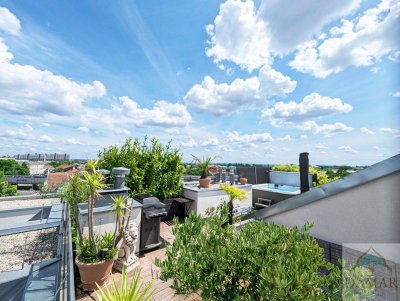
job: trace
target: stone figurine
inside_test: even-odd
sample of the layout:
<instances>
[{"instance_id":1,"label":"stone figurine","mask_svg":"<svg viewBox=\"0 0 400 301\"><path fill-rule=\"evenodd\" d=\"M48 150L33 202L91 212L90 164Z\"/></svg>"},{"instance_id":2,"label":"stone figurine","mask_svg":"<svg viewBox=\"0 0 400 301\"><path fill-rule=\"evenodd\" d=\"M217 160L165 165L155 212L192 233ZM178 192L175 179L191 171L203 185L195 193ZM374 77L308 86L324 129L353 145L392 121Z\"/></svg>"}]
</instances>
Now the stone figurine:
<instances>
[{"instance_id":1,"label":"stone figurine","mask_svg":"<svg viewBox=\"0 0 400 301\"><path fill-rule=\"evenodd\" d=\"M134 222L130 222L127 227L124 234L121 247L118 254L118 258L115 262L114 267L121 272L123 267L125 267L127 273L133 269L138 266L139 262L138 263L138 258L135 254L136 248L136 243L139 237L139 232L138 225Z\"/></svg>"}]
</instances>

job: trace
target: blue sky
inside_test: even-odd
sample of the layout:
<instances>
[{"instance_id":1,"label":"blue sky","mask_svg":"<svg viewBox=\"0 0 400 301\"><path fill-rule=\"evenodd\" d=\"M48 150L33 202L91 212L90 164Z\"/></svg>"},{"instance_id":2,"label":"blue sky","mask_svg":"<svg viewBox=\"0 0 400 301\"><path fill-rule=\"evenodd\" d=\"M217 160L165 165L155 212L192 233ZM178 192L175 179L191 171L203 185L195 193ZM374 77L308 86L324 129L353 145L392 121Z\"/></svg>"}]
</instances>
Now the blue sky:
<instances>
[{"instance_id":1,"label":"blue sky","mask_svg":"<svg viewBox=\"0 0 400 301\"><path fill-rule=\"evenodd\" d=\"M112 144L121 145L126 137L156 136L163 142L170 141L181 149L185 160L190 161L190 155L218 155L226 162L283 163L297 162L299 152L309 152L311 164L372 164L399 153L400 139L400 81L399 72L400 50L400 3L396 1L333 0L328 3L315 0L293 2L288 0L240 1L48 1L42 0L0 1L0 154L36 152L69 152L73 158L94 158L99 150Z\"/></svg>"}]
</instances>

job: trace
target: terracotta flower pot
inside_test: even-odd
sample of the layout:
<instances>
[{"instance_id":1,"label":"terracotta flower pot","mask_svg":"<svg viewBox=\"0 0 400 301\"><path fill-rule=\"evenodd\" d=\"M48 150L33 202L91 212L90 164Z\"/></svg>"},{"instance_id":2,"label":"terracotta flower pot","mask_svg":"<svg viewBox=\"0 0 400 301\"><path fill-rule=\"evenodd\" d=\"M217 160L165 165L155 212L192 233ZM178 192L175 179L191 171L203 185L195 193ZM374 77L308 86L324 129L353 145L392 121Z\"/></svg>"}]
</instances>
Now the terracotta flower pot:
<instances>
[{"instance_id":1,"label":"terracotta flower pot","mask_svg":"<svg viewBox=\"0 0 400 301\"><path fill-rule=\"evenodd\" d=\"M241 177L239 180L240 184L244 185L247 184L247 178L245 178Z\"/></svg>"},{"instance_id":2,"label":"terracotta flower pot","mask_svg":"<svg viewBox=\"0 0 400 301\"><path fill-rule=\"evenodd\" d=\"M211 182L211 178L200 178L199 181L200 187L203 188L209 188Z\"/></svg>"},{"instance_id":3,"label":"terracotta flower pot","mask_svg":"<svg viewBox=\"0 0 400 301\"><path fill-rule=\"evenodd\" d=\"M97 288L96 283L100 286L103 285L111 273L114 261L114 259L106 261L102 261L94 263L86 263L80 262L78 257L76 257L75 262L79 270L81 280L82 284L84 290L92 291Z\"/></svg>"}]
</instances>

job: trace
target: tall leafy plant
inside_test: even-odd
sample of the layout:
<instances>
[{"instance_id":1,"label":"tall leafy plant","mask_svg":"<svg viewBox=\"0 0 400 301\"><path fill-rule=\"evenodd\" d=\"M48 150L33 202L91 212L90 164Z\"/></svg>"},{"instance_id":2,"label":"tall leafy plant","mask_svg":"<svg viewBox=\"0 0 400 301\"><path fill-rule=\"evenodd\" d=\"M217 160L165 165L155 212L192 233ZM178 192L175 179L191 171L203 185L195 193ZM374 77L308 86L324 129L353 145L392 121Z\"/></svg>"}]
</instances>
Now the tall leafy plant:
<instances>
[{"instance_id":1,"label":"tall leafy plant","mask_svg":"<svg viewBox=\"0 0 400 301\"><path fill-rule=\"evenodd\" d=\"M246 224L238 231L232 226L221 227L227 220L228 204L224 203L205 220L199 215L193 214L182 224L177 223L172 231L175 236L174 242L166 247L166 259L162 261L157 258L156 263L161 269L161 280L173 278L173 288L180 294L188 295L194 293L200 293L203 300L223 301L228 300L257 300L264 301L300 300L337 301L341 300L343 290L342 283L342 274L339 268L325 260L323 251L309 234L310 223L301 228L291 228L261 221L251 221ZM328 273L321 273L322 269Z\"/></svg>"},{"instance_id":2,"label":"tall leafy plant","mask_svg":"<svg viewBox=\"0 0 400 301\"><path fill-rule=\"evenodd\" d=\"M221 184L220 187L229 197L228 208L228 222L231 226L233 223L233 201L236 199L241 201L245 199L246 199L247 195L246 191L235 186L233 186L226 184Z\"/></svg>"},{"instance_id":3,"label":"tall leafy plant","mask_svg":"<svg viewBox=\"0 0 400 301\"><path fill-rule=\"evenodd\" d=\"M130 173L126 178L126 185L131 189L130 193L133 195L139 193L147 193L158 197L164 199L179 195L182 191L182 183L181 178L185 170L182 161L182 156L178 149L172 147L170 142L163 146L156 137L148 141L146 136L141 143L138 138L128 138L121 147L113 146L106 148L99 152L98 156L101 162L100 167L110 170L114 167L123 166L130 169ZM109 181L113 180L112 174Z\"/></svg>"},{"instance_id":4,"label":"tall leafy plant","mask_svg":"<svg viewBox=\"0 0 400 301\"><path fill-rule=\"evenodd\" d=\"M214 157L208 156L201 158L194 155L192 155L193 159L194 162L198 170L199 169L201 173L201 179L206 178L210 175L211 175L210 171L211 163L217 158L216 156Z\"/></svg>"}]
</instances>

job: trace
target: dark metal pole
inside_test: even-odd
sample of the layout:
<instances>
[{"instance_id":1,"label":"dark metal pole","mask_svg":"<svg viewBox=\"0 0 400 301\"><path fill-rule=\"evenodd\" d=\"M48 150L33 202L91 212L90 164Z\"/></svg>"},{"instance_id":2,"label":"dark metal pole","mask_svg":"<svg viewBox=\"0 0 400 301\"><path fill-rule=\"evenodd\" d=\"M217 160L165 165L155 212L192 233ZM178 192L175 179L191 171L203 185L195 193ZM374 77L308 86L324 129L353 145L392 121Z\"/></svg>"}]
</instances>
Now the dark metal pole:
<instances>
[{"instance_id":1,"label":"dark metal pole","mask_svg":"<svg viewBox=\"0 0 400 301\"><path fill-rule=\"evenodd\" d=\"M309 190L309 180L308 176L309 162L308 153L306 152L302 153L301 152L299 156L300 176L300 185L301 193L303 193Z\"/></svg>"}]
</instances>

